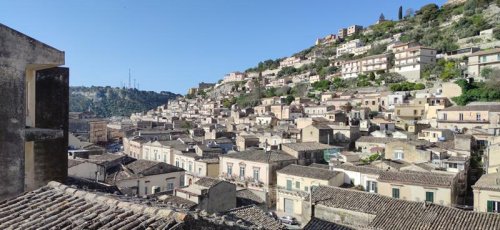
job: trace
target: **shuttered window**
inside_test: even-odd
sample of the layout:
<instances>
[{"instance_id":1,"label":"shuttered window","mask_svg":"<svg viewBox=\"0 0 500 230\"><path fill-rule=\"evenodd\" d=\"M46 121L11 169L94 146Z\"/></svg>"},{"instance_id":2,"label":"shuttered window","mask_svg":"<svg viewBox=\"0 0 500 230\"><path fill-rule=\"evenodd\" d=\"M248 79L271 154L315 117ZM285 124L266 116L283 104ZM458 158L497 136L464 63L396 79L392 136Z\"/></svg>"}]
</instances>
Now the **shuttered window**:
<instances>
[{"instance_id":1,"label":"shuttered window","mask_svg":"<svg viewBox=\"0 0 500 230\"><path fill-rule=\"evenodd\" d=\"M399 200L400 196L400 189L398 188L392 188L392 197L394 198L398 198Z\"/></svg>"},{"instance_id":2,"label":"shuttered window","mask_svg":"<svg viewBox=\"0 0 500 230\"><path fill-rule=\"evenodd\" d=\"M434 192L426 192L426 201L429 202L433 203L434 201Z\"/></svg>"}]
</instances>

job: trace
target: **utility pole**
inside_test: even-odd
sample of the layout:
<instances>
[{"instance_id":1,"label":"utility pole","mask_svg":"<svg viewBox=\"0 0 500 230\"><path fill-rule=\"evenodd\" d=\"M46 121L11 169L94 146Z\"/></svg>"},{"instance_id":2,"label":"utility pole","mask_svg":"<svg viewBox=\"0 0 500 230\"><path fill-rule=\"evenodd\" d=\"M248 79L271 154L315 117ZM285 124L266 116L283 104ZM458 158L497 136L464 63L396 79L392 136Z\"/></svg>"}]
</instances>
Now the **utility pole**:
<instances>
[{"instance_id":1,"label":"utility pole","mask_svg":"<svg viewBox=\"0 0 500 230\"><path fill-rule=\"evenodd\" d=\"M129 73L128 86L129 90L131 87L131 71L129 67Z\"/></svg>"}]
</instances>

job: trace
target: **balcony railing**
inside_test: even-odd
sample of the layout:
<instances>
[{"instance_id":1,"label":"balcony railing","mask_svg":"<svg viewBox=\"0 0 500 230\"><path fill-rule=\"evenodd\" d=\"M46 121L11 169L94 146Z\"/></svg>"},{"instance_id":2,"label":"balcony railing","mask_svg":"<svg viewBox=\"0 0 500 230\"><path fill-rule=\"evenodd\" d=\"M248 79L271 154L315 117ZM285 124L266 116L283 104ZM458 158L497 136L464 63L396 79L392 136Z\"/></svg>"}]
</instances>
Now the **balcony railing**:
<instances>
[{"instance_id":1,"label":"balcony railing","mask_svg":"<svg viewBox=\"0 0 500 230\"><path fill-rule=\"evenodd\" d=\"M288 195L295 196L303 198L305 198L309 196L309 193L302 190L294 189L288 189L285 187L281 186L277 186L277 193L285 194Z\"/></svg>"},{"instance_id":2,"label":"balcony railing","mask_svg":"<svg viewBox=\"0 0 500 230\"><path fill-rule=\"evenodd\" d=\"M265 185L264 184L262 181L254 179L255 178L249 177L240 177L236 175L231 175L226 173L222 173L220 177L221 178L228 181L232 182L239 185L243 187L252 187L261 188Z\"/></svg>"}]
</instances>

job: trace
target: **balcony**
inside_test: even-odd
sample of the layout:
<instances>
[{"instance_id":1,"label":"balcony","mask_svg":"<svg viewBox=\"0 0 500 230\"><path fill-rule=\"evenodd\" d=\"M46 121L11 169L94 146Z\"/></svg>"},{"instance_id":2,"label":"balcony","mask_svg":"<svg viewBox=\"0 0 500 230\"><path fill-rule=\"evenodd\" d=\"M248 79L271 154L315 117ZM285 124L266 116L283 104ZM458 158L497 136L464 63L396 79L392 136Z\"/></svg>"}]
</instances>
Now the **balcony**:
<instances>
[{"instance_id":1,"label":"balcony","mask_svg":"<svg viewBox=\"0 0 500 230\"><path fill-rule=\"evenodd\" d=\"M242 187L259 188L259 189L264 187L264 182L263 182L259 180L255 180L254 178L250 177L241 177L234 175L230 175L226 173L222 173L220 177L221 179L232 182L238 186Z\"/></svg>"},{"instance_id":2,"label":"balcony","mask_svg":"<svg viewBox=\"0 0 500 230\"><path fill-rule=\"evenodd\" d=\"M437 122L444 123L466 123L483 124L488 124L489 122L489 121L485 119L481 120L450 120L438 119Z\"/></svg>"},{"instance_id":3,"label":"balcony","mask_svg":"<svg viewBox=\"0 0 500 230\"><path fill-rule=\"evenodd\" d=\"M302 190L293 189L289 190L282 186L277 186L277 193L279 194L283 194L287 195L292 196L303 198L307 198L309 195L309 193Z\"/></svg>"}]
</instances>

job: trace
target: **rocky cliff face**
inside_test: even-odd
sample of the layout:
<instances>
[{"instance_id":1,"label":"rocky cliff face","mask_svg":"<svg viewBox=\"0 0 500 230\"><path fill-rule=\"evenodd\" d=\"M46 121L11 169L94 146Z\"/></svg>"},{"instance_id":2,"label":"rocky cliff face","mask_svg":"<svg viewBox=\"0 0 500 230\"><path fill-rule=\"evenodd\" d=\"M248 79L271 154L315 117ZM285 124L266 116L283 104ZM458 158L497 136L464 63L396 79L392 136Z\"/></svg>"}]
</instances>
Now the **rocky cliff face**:
<instances>
[{"instance_id":1,"label":"rocky cliff face","mask_svg":"<svg viewBox=\"0 0 500 230\"><path fill-rule=\"evenodd\" d=\"M80 112L90 110L94 111L99 117L122 116L128 116L132 113L137 112L146 111L167 103L169 99L173 99L181 95L163 91L160 93L149 91L142 91L135 89L131 89L107 87L70 87L70 112Z\"/></svg>"}]
</instances>

